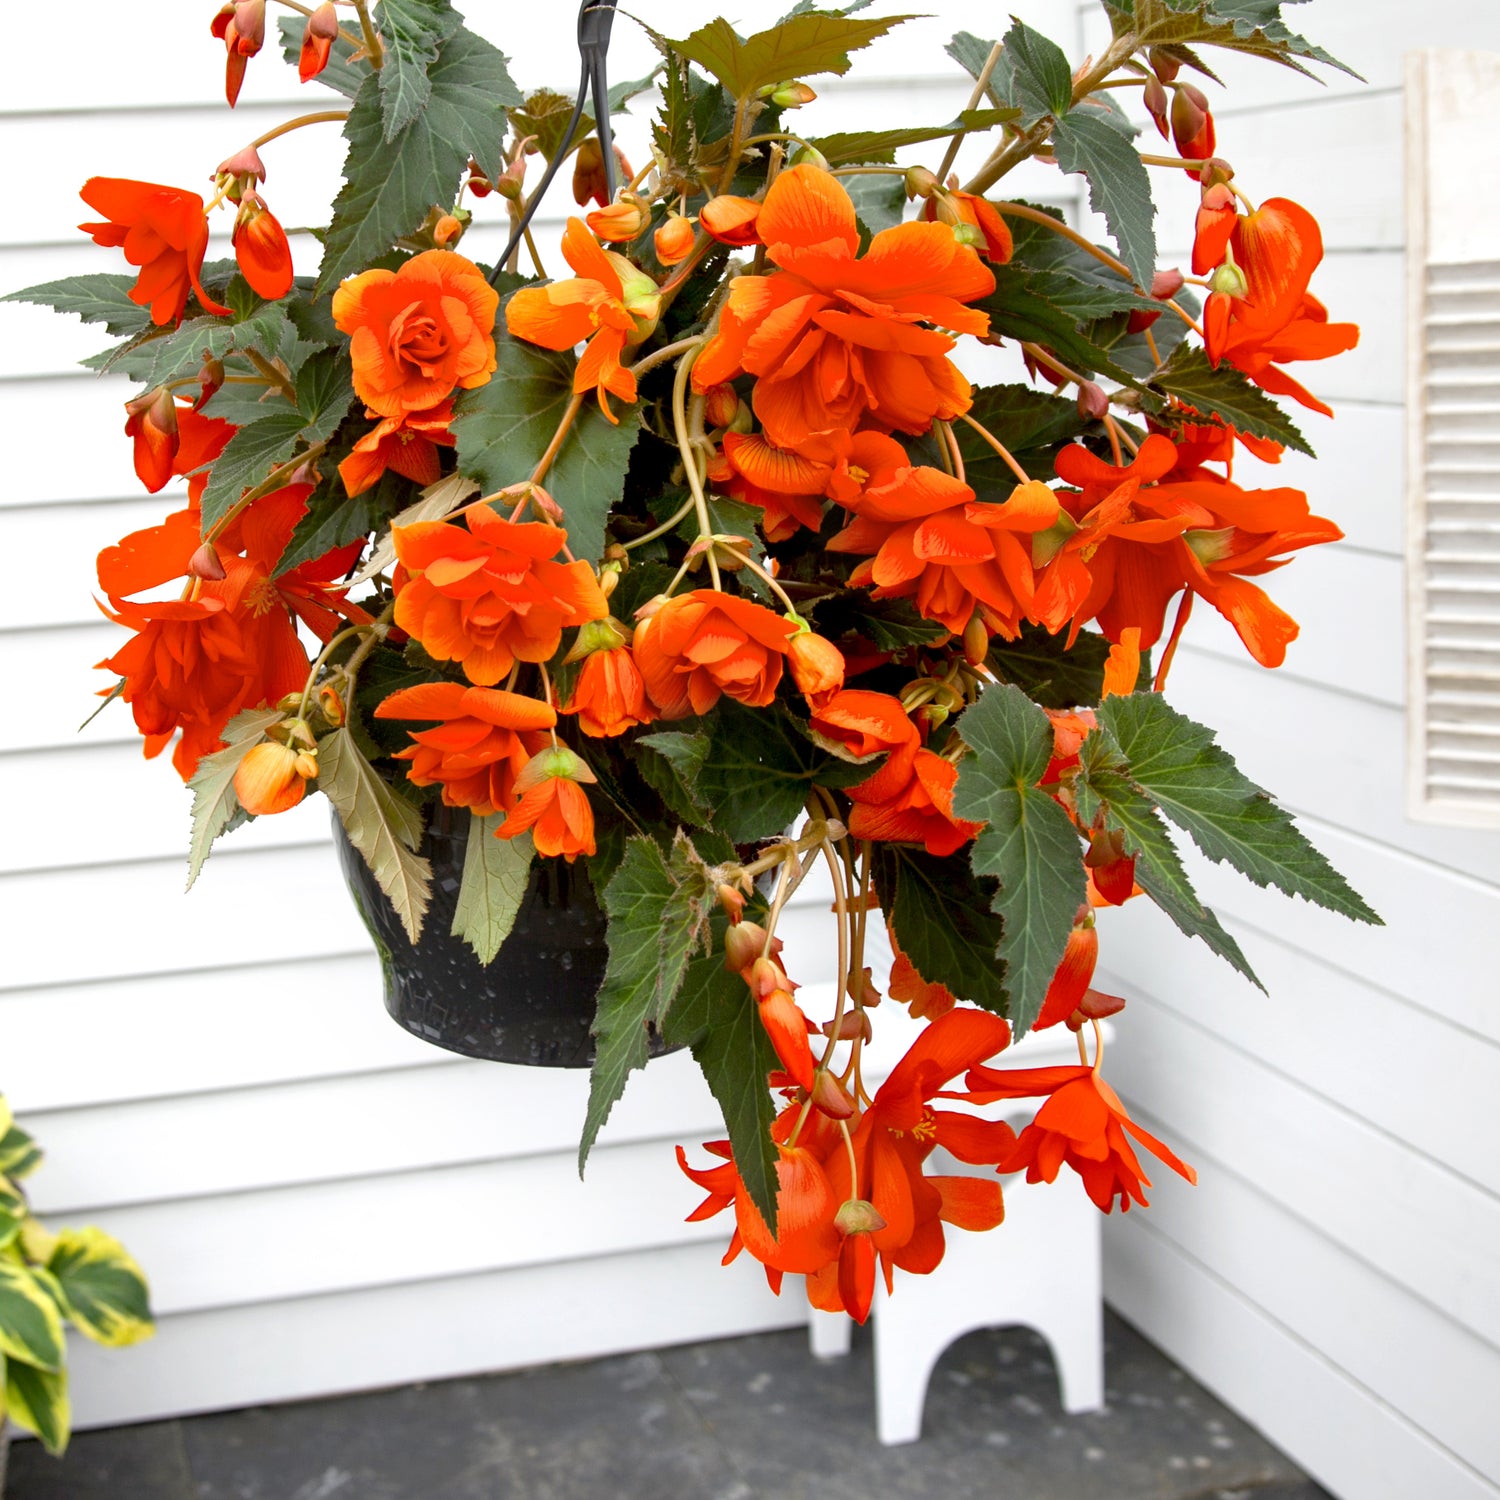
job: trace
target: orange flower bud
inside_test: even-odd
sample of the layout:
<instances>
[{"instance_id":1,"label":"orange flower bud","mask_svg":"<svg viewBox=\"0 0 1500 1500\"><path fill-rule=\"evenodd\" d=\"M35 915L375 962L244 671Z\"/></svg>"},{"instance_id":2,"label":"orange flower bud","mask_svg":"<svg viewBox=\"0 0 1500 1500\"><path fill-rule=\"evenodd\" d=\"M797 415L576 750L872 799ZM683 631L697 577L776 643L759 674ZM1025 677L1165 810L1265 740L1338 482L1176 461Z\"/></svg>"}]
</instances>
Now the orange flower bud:
<instances>
[{"instance_id":1,"label":"orange flower bud","mask_svg":"<svg viewBox=\"0 0 1500 1500\"><path fill-rule=\"evenodd\" d=\"M1052 979L1033 1029L1042 1030L1065 1020L1076 1008L1090 984L1097 961L1098 939L1092 914L1088 914L1071 930L1062 958Z\"/></svg>"},{"instance_id":2,"label":"orange flower bud","mask_svg":"<svg viewBox=\"0 0 1500 1500\"><path fill-rule=\"evenodd\" d=\"M1146 81L1143 91L1143 104L1147 111L1151 115L1161 137L1165 140L1169 135L1168 113L1169 105L1166 91L1160 79L1151 75Z\"/></svg>"},{"instance_id":3,"label":"orange flower bud","mask_svg":"<svg viewBox=\"0 0 1500 1500\"><path fill-rule=\"evenodd\" d=\"M789 982L783 969L773 958L757 957L752 962L747 981L756 999L763 1000L778 989L789 989ZM755 924L740 923L739 931ZM765 936L762 931L762 943Z\"/></svg>"},{"instance_id":4,"label":"orange flower bud","mask_svg":"<svg viewBox=\"0 0 1500 1500\"><path fill-rule=\"evenodd\" d=\"M257 54L264 44L266 0L227 0L211 23L211 33L225 42L227 52L226 75L226 98L231 107L236 104L249 58Z\"/></svg>"},{"instance_id":5,"label":"orange flower bud","mask_svg":"<svg viewBox=\"0 0 1500 1500\"><path fill-rule=\"evenodd\" d=\"M1215 140L1214 124L1207 97L1191 84L1178 84L1175 89L1170 115L1173 141L1182 157L1197 159L1213 157Z\"/></svg>"},{"instance_id":6,"label":"orange flower bud","mask_svg":"<svg viewBox=\"0 0 1500 1500\"><path fill-rule=\"evenodd\" d=\"M253 747L240 763L234 777L234 788L241 805L253 815L275 814L301 802L305 792L305 779L298 774L297 763L302 752L272 741L266 741Z\"/></svg>"},{"instance_id":7,"label":"orange flower bud","mask_svg":"<svg viewBox=\"0 0 1500 1500\"><path fill-rule=\"evenodd\" d=\"M248 190L244 195L232 235L233 248L241 272L254 291L268 300L276 300L287 294L293 284L293 270L290 248L285 232L279 222L266 208L258 194Z\"/></svg>"},{"instance_id":8,"label":"orange flower bud","mask_svg":"<svg viewBox=\"0 0 1500 1500\"><path fill-rule=\"evenodd\" d=\"M856 1111L853 1099L834 1076L825 1070L817 1073L811 1093L814 1107L829 1118L837 1120L849 1119Z\"/></svg>"},{"instance_id":9,"label":"orange flower bud","mask_svg":"<svg viewBox=\"0 0 1500 1500\"><path fill-rule=\"evenodd\" d=\"M325 684L318 689L317 695L320 710L330 726L337 727L344 723L346 716L346 709L343 699L336 689L329 684Z\"/></svg>"},{"instance_id":10,"label":"orange flower bud","mask_svg":"<svg viewBox=\"0 0 1500 1500\"><path fill-rule=\"evenodd\" d=\"M759 243L757 224L761 206L758 201L731 195L721 195L705 204L699 215L699 223L717 241L734 247L745 247Z\"/></svg>"},{"instance_id":11,"label":"orange flower bud","mask_svg":"<svg viewBox=\"0 0 1500 1500\"><path fill-rule=\"evenodd\" d=\"M444 214L439 217L432 231L432 237L435 245L439 248L447 248L456 243L464 231L464 224L460 219L450 214Z\"/></svg>"},{"instance_id":12,"label":"orange flower bud","mask_svg":"<svg viewBox=\"0 0 1500 1500\"><path fill-rule=\"evenodd\" d=\"M990 641L989 632L980 614L976 612L971 617L963 633L963 647L965 659L970 665L981 666L987 658Z\"/></svg>"},{"instance_id":13,"label":"orange flower bud","mask_svg":"<svg viewBox=\"0 0 1500 1500\"><path fill-rule=\"evenodd\" d=\"M860 1037L866 1042L871 1040L873 1033L873 1026L863 1009L850 1009L845 1011L839 1022L837 1030L837 1039L843 1041ZM821 1031L826 1036L831 1037L835 1036L834 1023L830 1021L822 1026Z\"/></svg>"},{"instance_id":14,"label":"orange flower bud","mask_svg":"<svg viewBox=\"0 0 1500 1500\"><path fill-rule=\"evenodd\" d=\"M200 410L207 401L222 387L225 377L225 370L222 362L205 351L203 356L199 379L200 393L193 405L194 410Z\"/></svg>"},{"instance_id":15,"label":"orange flower bud","mask_svg":"<svg viewBox=\"0 0 1500 1500\"><path fill-rule=\"evenodd\" d=\"M190 577L213 581L223 580L227 574L212 543L203 542L195 551L189 562L187 572Z\"/></svg>"},{"instance_id":16,"label":"orange flower bud","mask_svg":"<svg viewBox=\"0 0 1500 1500\"><path fill-rule=\"evenodd\" d=\"M326 68L331 52L332 45L338 34L338 23L335 8L330 0L324 0L312 13L305 25L298 66L300 80L306 82L317 76Z\"/></svg>"},{"instance_id":17,"label":"orange flower bud","mask_svg":"<svg viewBox=\"0 0 1500 1500\"><path fill-rule=\"evenodd\" d=\"M743 892L725 883L720 883L716 892L718 903L733 926L742 923L745 900ZM734 967L742 967L745 965L738 965Z\"/></svg>"},{"instance_id":18,"label":"orange flower bud","mask_svg":"<svg viewBox=\"0 0 1500 1500\"><path fill-rule=\"evenodd\" d=\"M740 411L741 403L732 385L727 383L720 383L711 387L705 396L705 415L710 427L729 428Z\"/></svg>"},{"instance_id":19,"label":"orange flower bud","mask_svg":"<svg viewBox=\"0 0 1500 1500\"><path fill-rule=\"evenodd\" d=\"M929 168L914 166L907 169L904 180L905 195L908 201L921 197L925 199L932 198L941 186L939 179Z\"/></svg>"},{"instance_id":20,"label":"orange flower bud","mask_svg":"<svg viewBox=\"0 0 1500 1500\"><path fill-rule=\"evenodd\" d=\"M608 203L608 189L601 146L597 136L590 136L575 153L572 184L574 200L580 207L592 199L602 208ZM616 145L614 151L619 172L627 182L634 177L632 167Z\"/></svg>"},{"instance_id":21,"label":"orange flower bud","mask_svg":"<svg viewBox=\"0 0 1500 1500\"><path fill-rule=\"evenodd\" d=\"M789 992L783 989L775 989L760 999L758 1011L761 1022L783 1066L800 1087L811 1092L815 1089L816 1067L809 1042L806 1018Z\"/></svg>"},{"instance_id":22,"label":"orange flower bud","mask_svg":"<svg viewBox=\"0 0 1500 1500\"><path fill-rule=\"evenodd\" d=\"M625 194L617 201L586 215L588 226L600 240L615 243L633 241L644 231L649 222L649 212L640 199L631 194Z\"/></svg>"},{"instance_id":23,"label":"orange flower bud","mask_svg":"<svg viewBox=\"0 0 1500 1500\"><path fill-rule=\"evenodd\" d=\"M812 631L805 629L792 637L787 647L788 664L799 689L817 708L819 702L842 688L845 674L845 658L831 642Z\"/></svg>"},{"instance_id":24,"label":"orange flower bud","mask_svg":"<svg viewBox=\"0 0 1500 1500\"><path fill-rule=\"evenodd\" d=\"M303 751L298 753L294 766L296 773L305 780L315 779L318 774L318 763L315 751Z\"/></svg>"},{"instance_id":25,"label":"orange flower bud","mask_svg":"<svg viewBox=\"0 0 1500 1500\"><path fill-rule=\"evenodd\" d=\"M670 214L654 234L653 239L657 259L665 266L674 266L686 259L692 250L696 235L692 223L681 214Z\"/></svg>"},{"instance_id":26,"label":"orange flower bud","mask_svg":"<svg viewBox=\"0 0 1500 1500\"><path fill-rule=\"evenodd\" d=\"M773 104L784 109L796 109L815 101L817 97L816 91L802 81L788 81L773 87L768 97Z\"/></svg>"},{"instance_id":27,"label":"orange flower bud","mask_svg":"<svg viewBox=\"0 0 1500 1500\"><path fill-rule=\"evenodd\" d=\"M831 166L826 157L816 148L805 143L795 151L788 160L788 166L793 167L807 165L826 172L831 170Z\"/></svg>"},{"instance_id":28,"label":"orange flower bud","mask_svg":"<svg viewBox=\"0 0 1500 1500\"><path fill-rule=\"evenodd\" d=\"M127 419L124 432L134 439L133 460L136 473L149 492L154 493L162 489L172 476L172 466L180 444L176 407L170 390L163 386L154 389L126 403Z\"/></svg>"}]
</instances>

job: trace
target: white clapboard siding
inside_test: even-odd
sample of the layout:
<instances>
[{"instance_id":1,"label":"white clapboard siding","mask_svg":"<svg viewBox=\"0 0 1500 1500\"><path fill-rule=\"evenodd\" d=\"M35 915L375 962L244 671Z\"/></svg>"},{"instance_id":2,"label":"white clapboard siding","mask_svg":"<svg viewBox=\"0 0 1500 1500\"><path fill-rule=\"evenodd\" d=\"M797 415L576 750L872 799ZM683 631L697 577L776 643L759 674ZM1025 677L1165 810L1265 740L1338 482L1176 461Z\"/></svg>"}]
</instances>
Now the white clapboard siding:
<instances>
[{"instance_id":1,"label":"white clapboard siding","mask_svg":"<svg viewBox=\"0 0 1500 1500\"><path fill-rule=\"evenodd\" d=\"M1408 197L1412 239L1408 267L1408 315L1414 331L1408 363L1408 671L1411 697L1409 801L1414 817L1500 830L1500 403L1500 275L1491 222L1471 211L1467 180L1447 159L1450 131L1474 140L1473 170L1492 175L1500 163L1494 126L1500 121L1500 54L1422 51L1409 59Z\"/></svg>"}]
</instances>

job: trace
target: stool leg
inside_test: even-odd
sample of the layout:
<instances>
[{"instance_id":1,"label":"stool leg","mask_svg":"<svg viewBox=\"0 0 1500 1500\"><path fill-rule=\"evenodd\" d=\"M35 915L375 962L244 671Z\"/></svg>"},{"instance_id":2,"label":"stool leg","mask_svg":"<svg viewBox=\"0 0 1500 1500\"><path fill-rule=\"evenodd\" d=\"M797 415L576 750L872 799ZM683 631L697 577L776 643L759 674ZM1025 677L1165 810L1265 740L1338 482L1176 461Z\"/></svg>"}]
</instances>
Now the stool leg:
<instances>
[{"instance_id":1,"label":"stool leg","mask_svg":"<svg viewBox=\"0 0 1500 1500\"><path fill-rule=\"evenodd\" d=\"M811 1354L820 1359L830 1359L847 1355L850 1351L852 1335L852 1321L846 1314L825 1312L815 1308L809 1308L809 1342Z\"/></svg>"},{"instance_id":2,"label":"stool leg","mask_svg":"<svg viewBox=\"0 0 1500 1500\"><path fill-rule=\"evenodd\" d=\"M892 1317L890 1304L886 1302L874 1316L874 1344L876 1379L877 1432L881 1444L889 1446L913 1442L919 1439L928 1385L933 1370L947 1345L968 1330L946 1327L936 1332L922 1328L914 1321Z\"/></svg>"}]
</instances>

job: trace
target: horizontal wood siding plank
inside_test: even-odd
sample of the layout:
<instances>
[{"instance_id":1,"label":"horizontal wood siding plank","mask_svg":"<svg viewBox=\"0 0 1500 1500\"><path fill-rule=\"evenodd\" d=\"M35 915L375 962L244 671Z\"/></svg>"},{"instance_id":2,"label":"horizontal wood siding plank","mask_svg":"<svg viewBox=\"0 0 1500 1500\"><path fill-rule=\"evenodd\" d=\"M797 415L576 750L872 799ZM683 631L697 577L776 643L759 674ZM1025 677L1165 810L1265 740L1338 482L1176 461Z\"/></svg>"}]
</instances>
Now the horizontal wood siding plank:
<instances>
[{"instance_id":1,"label":"horizontal wood siding plank","mask_svg":"<svg viewBox=\"0 0 1500 1500\"><path fill-rule=\"evenodd\" d=\"M725 1270L717 1240L601 1258L349 1292L285 1303L250 1305L162 1319L155 1339L123 1353L80 1342L70 1350L70 1381L76 1427L87 1428L515 1368L804 1324L807 1309L797 1288L776 1299L749 1258Z\"/></svg>"},{"instance_id":2,"label":"horizontal wood siding plank","mask_svg":"<svg viewBox=\"0 0 1500 1500\"><path fill-rule=\"evenodd\" d=\"M1491 1144L1495 1097L1500 1097L1500 1047L1370 984L1344 974L1272 936L1242 928L1236 934L1269 993L1256 993L1201 944L1185 944L1164 916L1142 901L1123 914L1100 914L1102 989L1127 995L1145 994L1192 1026L1209 1030L1220 1040L1494 1194L1500 1194L1500 1165ZM1435 1111L1432 1100L1441 1097L1445 1107Z\"/></svg>"},{"instance_id":3,"label":"horizontal wood siding plank","mask_svg":"<svg viewBox=\"0 0 1500 1500\"><path fill-rule=\"evenodd\" d=\"M1201 1264L1210 1266L1280 1325L1293 1329L1350 1376L1480 1473L1500 1475L1500 1424L1496 1424L1490 1393L1500 1387L1500 1351L1450 1319L1432 1316L1431 1307L1340 1248L1307 1223L1287 1213L1243 1178L1213 1161L1200 1161L1197 1189L1164 1172L1152 1196L1151 1228ZM1157 1128L1150 1115L1142 1116L1146 1128Z\"/></svg>"},{"instance_id":4,"label":"horizontal wood siding plank","mask_svg":"<svg viewBox=\"0 0 1500 1500\"><path fill-rule=\"evenodd\" d=\"M1107 1061L1110 1078L1123 1097L1163 1121L1170 1143L1191 1162L1196 1150L1258 1186L1266 1196L1493 1346L1500 1347L1500 1305L1493 1294L1500 1268L1500 1200L1389 1136L1138 992Z\"/></svg>"},{"instance_id":5,"label":"horizontal wood siding plank","mask_svg":"<svg viewBox=\"0 0 1500 1500\"><path fill-rule=\"evenodd\" d=\"M1411 1500L1415 1496L1442 1496L1444 1500L1496 1500L1500 1486L1475 1472L1404 1416L1369 1392L1293 1330L1277 1323L1211 1267L1195 1261L1156 1230L1147 1213L1106 1219L1104 1277L1106 1299L1194 1375L1249 1418L1332 1493L1353 1500Z\"/></svg>"}]
</instances>

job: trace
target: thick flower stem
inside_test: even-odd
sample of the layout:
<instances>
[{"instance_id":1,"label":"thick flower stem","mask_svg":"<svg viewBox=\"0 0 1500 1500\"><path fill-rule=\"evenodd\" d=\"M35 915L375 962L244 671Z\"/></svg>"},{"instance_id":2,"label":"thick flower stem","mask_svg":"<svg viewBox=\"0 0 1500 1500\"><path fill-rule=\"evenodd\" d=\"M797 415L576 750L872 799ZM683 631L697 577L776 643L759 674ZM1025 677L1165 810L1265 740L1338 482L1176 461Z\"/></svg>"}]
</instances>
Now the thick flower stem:
<instances>
[{"instance_id":1,"label":"thick flower stem","mask_svg":"<svg viewBox=\"0 0 1500 1500\"><path fill-rule=\"evenodd\" d=\"M722 581L712 542L713 529L694 451L688 433L686 415L686 391L691 368L697 356L698 348L686 353L679 362L673 387L672 406L674 432L697 513L700 538L708 543L707 555L713 589L722 590Z\"/></svg>"},{"instance_id":2,"label":"thick flower stem","mask_svg":"<svg viewBox=\"0 0 1500 1500\"><path fill-rule=\"evenodd\" d=\"M282 123L248 143L246 150L253 150L297 129L318 123L337 122L344 122L350 114L350 110L328 110L310 113Z\"/></svg>"},{"instance_id":3,"label":"thick flower stem","mask_svg":"<svg viewBox=\"0 0 1500 1500\"><path fill-rule=\"evenodd\" d=\"M370 17L367 0L353 0L354 7L359 17L364 44L372 69L378 72L382 69L384 61L384 52L378 33Z\"/></svg>"},{"instance_id":4,"label":"thick flower stem","mask_svg":"<svg viewBox=\"0 0 1500 1500\"><path fill-rule=\"evenodd\" d=\"M276 469L257 485L243 495L212 528L202 539L206 542L213 542L255 501L284 487L299 468L321 456L327 446L326 442L320 442L294 457Z\"/></svg>"},{"instance_id":5,"label":"thick flower stem","mask_svg":"<svg viewBox=\"0 0 1500 1500\"><path fill-rule=\"evenodd\" d=\"M1183 632L1191 612L1195 595L1193 589L1189 588L1184 591L1176 613L1171 633L1153 682L1153 691L1158 693L1163 690Z\"/></svg>"},{"instance_id":6,"label":"thick flower stem","mask_svg":"<svg viewBox=\"0 0 1500 1500\"><path fill-rule=\"evenodd\" d=\"M960 414L960 419L988 443L1022 484L1030 482L1030 477L1006 447L988 429L967 414Z\"/></svg>"},{"instance_id":7,"label":"thick flower stem","mask_svg":"<svg viewBox=\"0 0 1500 1500\"><path fill-rule=\"evenodd\" d=\"M529 477L529 484L539 485L556 458L583 405L584 394L575 391L549 444Z\"/></svg>"},{"instance_id":8,"label":"thick flower stem","mask_svg":"<svg viewBox=\"0 0 1500 1500\"><path fill-rule=\"evenodd\" d=\"M991 49L972 90L966 109L971 111L977 109L984 96L995 68L1003 51L1003 44L997 41ZM953 134L936 175L940 183L945 180L953 164L966 132L960 131Z\"/></svg>"}]
</instances>

